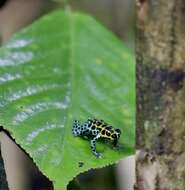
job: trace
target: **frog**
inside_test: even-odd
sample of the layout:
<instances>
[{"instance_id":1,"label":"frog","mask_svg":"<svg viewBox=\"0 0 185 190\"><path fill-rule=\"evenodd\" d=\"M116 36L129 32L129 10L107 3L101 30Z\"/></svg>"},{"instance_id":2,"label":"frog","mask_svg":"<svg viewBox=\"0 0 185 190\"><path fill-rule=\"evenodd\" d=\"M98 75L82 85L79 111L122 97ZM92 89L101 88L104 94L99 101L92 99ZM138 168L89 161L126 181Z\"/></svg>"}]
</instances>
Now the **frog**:
<instances>
[{"instance_id":1,"label":"frog","mask_svg":"<svg viewBox=\"0 0 185 190\"><path fill-rule=\"evenodd\" d=\"M93 155L94 155L98 158L100 158L102 157L102 153L97 152L96 147L96 143L98 139L105 139L110 140L114 148L118 147L118 141L121 135L121 131L119 128L115 128L107 123L103 120L101 120L93 118L94 119L88 118L82 125L79 120L74 120L72 128L72 134L76 137L80 136L83 137L90 139L90 145Z\"/></svg>"}]
</instances>

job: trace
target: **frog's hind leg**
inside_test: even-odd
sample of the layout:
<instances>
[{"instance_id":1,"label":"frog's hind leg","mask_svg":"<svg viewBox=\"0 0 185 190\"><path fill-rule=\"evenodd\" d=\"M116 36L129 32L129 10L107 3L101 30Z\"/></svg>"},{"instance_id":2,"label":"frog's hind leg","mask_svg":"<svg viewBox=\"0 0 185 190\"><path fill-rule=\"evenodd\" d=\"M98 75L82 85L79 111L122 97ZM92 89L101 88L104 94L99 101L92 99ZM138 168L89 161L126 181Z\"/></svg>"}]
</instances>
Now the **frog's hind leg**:
<instances>
[{"instance_id":1,"label":"frog's hind leg","mask_svg":"<svg viewBox=\"0 0 185 190\"><path fill-rule=\"evenodd\" d=\"M115 139L113 141L113 147L116 148L118 147L118 141L119 140Z\"/></svg>"},{"instance_id":2,"label":"frog's hind leg","mask_svg":"<svg viewBox=\"0 0 185 190\"><path fill-rule=\"evenodd\" d=\"M72 132L74 136L78 136L82 134L81 127L82 129L82 127L79 121L77 120L76 119L73 123L72 130Z\"/></svg>"}]
</instances>

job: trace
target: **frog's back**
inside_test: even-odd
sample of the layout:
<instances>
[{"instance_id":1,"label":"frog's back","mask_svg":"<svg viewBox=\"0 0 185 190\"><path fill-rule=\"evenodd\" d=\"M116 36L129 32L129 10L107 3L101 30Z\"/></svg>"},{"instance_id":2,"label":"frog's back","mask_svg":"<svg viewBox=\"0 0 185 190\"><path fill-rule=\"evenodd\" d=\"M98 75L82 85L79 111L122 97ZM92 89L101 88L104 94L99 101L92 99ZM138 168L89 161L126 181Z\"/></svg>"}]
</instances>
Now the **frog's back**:
<instances>
[{"instance_id":1,"label":"frog's back","mask_svg":"<svg viewBox=\"0 0 185 190\"><path fill-rule=\"evenodd\" d=\"M113 128L113 127L102 120L92 119L87 120L89 121L89 133L90 131L91 135L96 136L97 134L97 132L99 132L101 137L103 138L107 138L108 139L113 140L117 138L118 139L120 135L121 131L118 129Z\"/></svg>"}]
</instances>

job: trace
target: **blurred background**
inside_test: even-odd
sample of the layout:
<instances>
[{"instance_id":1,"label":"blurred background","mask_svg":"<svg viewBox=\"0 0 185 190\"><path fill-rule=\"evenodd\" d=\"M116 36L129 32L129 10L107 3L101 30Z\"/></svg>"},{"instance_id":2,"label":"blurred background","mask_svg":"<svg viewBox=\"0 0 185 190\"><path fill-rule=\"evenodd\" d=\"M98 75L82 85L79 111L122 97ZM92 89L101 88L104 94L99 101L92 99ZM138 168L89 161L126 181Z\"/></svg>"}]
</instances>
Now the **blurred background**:
<instances>
[{"instance_id":1,"label":"blurred background","mask_svg":"<svg viewBox=\"0 0 185 190\"><path fill-rule=\"evenodd\" d=\"M72 9L85 12L95 17L100 22L112 31L117 36L134 52L134 48L135 12L135 0L70 0L68 2ZM5 164L6 173L10 190L49 190L53 189L52 184L37 168L29 157L3 132L0 132L0 139L1 151ZM14 33L24 27L30 24L41 16L49 12L66 6L66 1L58 0L0 0L0 45L4 45ZM134 155L120 161L117 165L115 165L100 169L92 170L79 175L68 185L68 190L75 190L79 189L88 190L133 190L133 186L135 181L135 159Z\"/></svg>"}]
</instances>

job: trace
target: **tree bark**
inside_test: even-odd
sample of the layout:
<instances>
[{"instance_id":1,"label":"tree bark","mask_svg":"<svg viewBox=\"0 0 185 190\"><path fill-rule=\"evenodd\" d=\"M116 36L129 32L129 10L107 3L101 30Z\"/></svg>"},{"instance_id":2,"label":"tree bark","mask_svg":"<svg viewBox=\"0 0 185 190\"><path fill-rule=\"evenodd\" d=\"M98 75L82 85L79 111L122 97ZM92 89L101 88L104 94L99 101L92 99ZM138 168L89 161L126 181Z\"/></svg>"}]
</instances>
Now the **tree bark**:
<instances>
[{"instance_id":1,"label":"tree bark","mask_svg":"<svg viewBox=\"0 0 185 190\"><path fill-rule=\"evenodd\" d=\"M5 171L4 164L1 154L1 143L0 146L0 190L8 190L8 184L7 183Z\"/></svg>"},{"instance_id":2,"label":"tree bark","mask_svg":"<svg viewBox=\"0 0 185 190\"><path fill-rule=\"evenodd\" d=\"M136 43L137 57L137 150L138 148L136 175L137 181L135 189L142 190L185 190L185 101L185 0L141 0L137 2L138 7L137 12L137 39Z\"/></svg>"}]
</instances>

